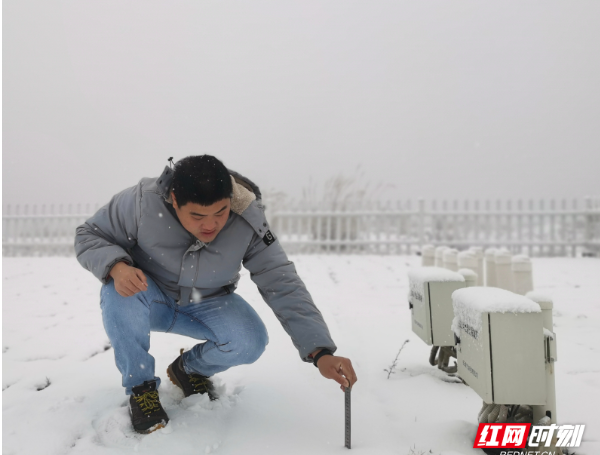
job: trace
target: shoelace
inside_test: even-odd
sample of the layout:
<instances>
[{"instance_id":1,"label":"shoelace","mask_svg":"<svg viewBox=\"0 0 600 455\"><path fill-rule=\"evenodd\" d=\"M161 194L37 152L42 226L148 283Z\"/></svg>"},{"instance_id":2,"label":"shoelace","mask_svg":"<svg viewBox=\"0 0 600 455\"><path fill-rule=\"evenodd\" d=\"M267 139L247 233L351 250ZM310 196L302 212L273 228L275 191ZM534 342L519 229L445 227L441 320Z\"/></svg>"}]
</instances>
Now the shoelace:
<instances>
[{"instance_id":1,"label":"shoelace","mask_svg":"<svg viewBox=\"0 0 600 455\"><path fill-rule=\"evenodd\" d=\"M160 409L159 399L157 390L152 392L146 392L139 396L133 396L134 399L139 405L144 414L148 415Z\"/></svg>"},{"instance_id":2,"label":"shoelace","mask_svg":"<svg viewBox=\"0 0 600 455\"><path fill-rule=\"evenodd\" d=\"M205 378L200 376L188 374L189 380L193 387L195 392L200 393L205 393L209 392L210 388L210 382Z\"/></svg>"}]
</instances>

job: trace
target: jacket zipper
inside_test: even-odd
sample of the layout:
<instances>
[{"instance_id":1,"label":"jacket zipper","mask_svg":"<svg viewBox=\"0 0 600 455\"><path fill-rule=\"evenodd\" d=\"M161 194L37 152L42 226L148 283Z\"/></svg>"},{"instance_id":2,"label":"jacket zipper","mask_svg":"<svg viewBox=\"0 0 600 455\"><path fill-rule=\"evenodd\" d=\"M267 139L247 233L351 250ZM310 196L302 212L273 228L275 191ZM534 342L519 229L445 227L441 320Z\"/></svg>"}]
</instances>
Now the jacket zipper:
<instances>
[{"instance_id":1,"label":"jacket zipper","mask_svg":"<svg viewBox=\"0 0 600 455\"><path fill-rule=\"evenodd\" d=\"M197 280L199 271L200 251L204 246L203 244L199 249L194 252L199 254L198 255L198 256L196 264L195 263L196 269L195 276L194 280L192 284L192 290L195 289L195 285ZM196 240L196 244L199 245L200 240Z\"/></svg>"}]
</instances>

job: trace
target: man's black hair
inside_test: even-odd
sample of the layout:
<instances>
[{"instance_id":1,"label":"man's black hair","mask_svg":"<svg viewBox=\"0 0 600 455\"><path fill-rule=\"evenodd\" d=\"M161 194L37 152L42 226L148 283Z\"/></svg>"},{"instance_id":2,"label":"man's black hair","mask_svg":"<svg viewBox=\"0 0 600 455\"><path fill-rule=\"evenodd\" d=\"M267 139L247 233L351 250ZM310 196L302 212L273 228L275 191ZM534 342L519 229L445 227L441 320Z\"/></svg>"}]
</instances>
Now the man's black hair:
<instances>
[{"instance_id":1,"label":"man's black hair","mask_svg":"<svg viewBox=\"0 0 600 455\"><path fill-rule=\"evenodd\" d=\"M189 156L180 160L175 164L172 185L172 190L175 195L177 204L180 208L189 202L207 206L211 205L221 200L231 197L233 189L229 172L222 162L215 157L210 155L200 155L196 156Z\"/></svg>"}]
</instances>

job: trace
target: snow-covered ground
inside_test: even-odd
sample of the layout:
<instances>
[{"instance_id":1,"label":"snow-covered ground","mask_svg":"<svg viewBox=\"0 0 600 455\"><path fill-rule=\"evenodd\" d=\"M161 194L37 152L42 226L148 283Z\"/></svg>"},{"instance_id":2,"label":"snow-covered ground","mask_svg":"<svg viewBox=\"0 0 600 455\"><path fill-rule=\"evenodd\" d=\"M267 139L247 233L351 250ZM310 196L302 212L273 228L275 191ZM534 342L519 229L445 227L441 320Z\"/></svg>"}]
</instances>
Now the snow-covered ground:
<instances>
[{"instance_id":1,"label":"snow-covered ground","mask_svg":"<svg viewBox=\"0 0 600 455\"><path fill-rule=\"evenodd\" d=\"M186 398L166 378L165 369L182 348L190 348L194 341L176 335L153 333L151 352L156 357L157 372L163 379L159 396L172 421L166 428L144 437L131 430L126 400L102 324L99 303L100 284L72 258L3 258L3 451L4 455L105 454L145 453L150 454L344 454L344 397L337 384L321 377L312 365L301 362L291 342L245 272L238 290L256 309L267 325L271 340L263 357L253 365L237 367L217 376L222 398L215 403L198 396ZM328 323L341 355L351 358L359 379L352 393L353 452L368 454L482 454L472 447L481 400L471 389L428 365L429 348L411 332L407 295L407 270L421 262L418 257L334 256L299 256L292 259ZM559 423L587 424L582 446L576 453L590 455L600 454L600 345L600 259L533 259L535 288L555 298L554 320L558 337L557 394ZM397 373L388 380L384 369L389 367L405 339L410 339L399 357Z\"/></svg>"}]
</instances>

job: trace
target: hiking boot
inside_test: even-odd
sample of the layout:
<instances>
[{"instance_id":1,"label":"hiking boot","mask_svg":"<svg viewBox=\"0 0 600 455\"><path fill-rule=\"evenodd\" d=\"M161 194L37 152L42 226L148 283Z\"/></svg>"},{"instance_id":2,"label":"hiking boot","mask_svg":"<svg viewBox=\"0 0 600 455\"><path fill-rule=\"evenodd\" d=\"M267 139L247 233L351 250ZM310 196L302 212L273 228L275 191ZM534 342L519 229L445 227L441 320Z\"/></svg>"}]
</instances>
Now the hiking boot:
<instances>
[{"instance_id":1,"label":"hiking boot","mask_svg":"<svg viewBox=\"0 0 600 455\"><path fill-rule=\"evenodd\" d=\"M136 432L143 434L148 434L167 425L169 419L160 402L158 394L156 390L156 381L145 381L143 384L132 388L133 393L130 397L130 403L129 407L132 424Z\"/></svg>"},{"instance_id":2,"label":"hiking boot","mask_svg":"<svg viewBox=\"0 0 600 455\"><path fill-rule=\"evenodd\" d=\"M218 398L214 390L214 386L212 382L208 377L195 373L189 374L184 371L182 359L183 349L181 349L179 357L168 367L167 372L169 379L177 386L182 389L185 397L195 394L208 394L211 401L215 400Z\"/></svg>"}]
</instances>

